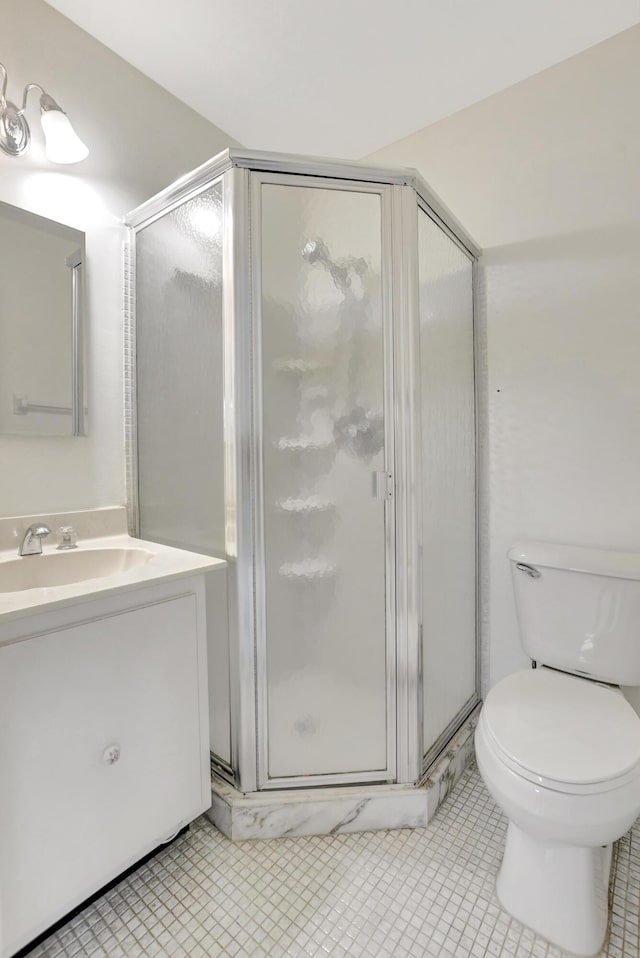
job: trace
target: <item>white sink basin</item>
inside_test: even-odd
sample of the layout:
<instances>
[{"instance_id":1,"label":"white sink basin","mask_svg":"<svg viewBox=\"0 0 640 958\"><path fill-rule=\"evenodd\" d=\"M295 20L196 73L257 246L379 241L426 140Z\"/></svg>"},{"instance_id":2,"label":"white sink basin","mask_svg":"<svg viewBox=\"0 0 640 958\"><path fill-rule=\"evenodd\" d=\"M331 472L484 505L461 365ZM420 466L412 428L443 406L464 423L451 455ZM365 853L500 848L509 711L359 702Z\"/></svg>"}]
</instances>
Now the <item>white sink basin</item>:
<instances>
[{"instance_id":1,"label":"white sink basin","mask_svg":"<svg viewBox=\"0 0 640 958\"><path fill-rule=\"evenodd\" d=\"M57 611L93 600L109 601L111 597L145 588L151 600L170 579L185 578L225 567L225 561L159 543L136 538L127 533L126 508L118 506L72 512L0 517L0 648L21 628L17 620L51 610ZM48 525L51 529L70 524L81 534L77 549L59 551L51 541L44 543L42 555L18 557L18 548L27 528L36 523Z\"/></svg>"},{"instance_id":2,"label":"white sink basin","mask_svg":"<svg viewBox=\"0 0 640 958\"><path fill-rule=\"evenodd\" d=\"M113 548L82 549L49 553L33 556L18 557L0 563L0 593L20 592L33 589L55 587L73 584L92 579L109 577L149 563L155 556L153 552L140 548Z\"/></svg>"}]
</instances>

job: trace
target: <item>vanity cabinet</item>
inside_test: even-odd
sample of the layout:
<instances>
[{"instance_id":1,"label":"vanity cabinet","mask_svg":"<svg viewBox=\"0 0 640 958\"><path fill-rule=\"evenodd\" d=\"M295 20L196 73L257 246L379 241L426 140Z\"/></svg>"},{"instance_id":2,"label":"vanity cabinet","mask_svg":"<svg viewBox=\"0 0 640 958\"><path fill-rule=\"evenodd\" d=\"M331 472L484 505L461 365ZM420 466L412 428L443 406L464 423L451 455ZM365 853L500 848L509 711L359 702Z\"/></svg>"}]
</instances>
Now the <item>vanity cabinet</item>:
<instances>
[{"instance_id":1,"label":"vanity cabinet","mask_svg":"<svg viewBox=\"0 0 640 958\"><path fill-rule=\"evenodd\" d=\"M2 784L0 791L0 892L2 956L7 958L152 849L165 841L210 806L207 679L203 575L160 586L146 587L9 624L0 637L0 751Z\"/></svg>"}]
</instances>

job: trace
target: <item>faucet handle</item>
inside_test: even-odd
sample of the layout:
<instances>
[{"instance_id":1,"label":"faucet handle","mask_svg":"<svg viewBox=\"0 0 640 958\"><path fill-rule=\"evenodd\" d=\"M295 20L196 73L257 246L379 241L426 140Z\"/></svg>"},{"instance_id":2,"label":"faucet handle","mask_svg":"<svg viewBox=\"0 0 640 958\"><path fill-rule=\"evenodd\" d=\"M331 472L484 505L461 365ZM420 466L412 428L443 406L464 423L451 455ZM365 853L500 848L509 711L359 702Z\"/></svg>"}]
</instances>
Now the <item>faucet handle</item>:
<instances>
[{"instance_id":1,"label":"faucet handle","mask_svg":"<svg viewBox=\"0 0 640 958\"><path fill-rule=\"evenodd\" d=\"M78 533L72 525L59 527L56 533L56 537L58 542L57 550L68 550L77 548Z\"/></svg>"}]
</instances>

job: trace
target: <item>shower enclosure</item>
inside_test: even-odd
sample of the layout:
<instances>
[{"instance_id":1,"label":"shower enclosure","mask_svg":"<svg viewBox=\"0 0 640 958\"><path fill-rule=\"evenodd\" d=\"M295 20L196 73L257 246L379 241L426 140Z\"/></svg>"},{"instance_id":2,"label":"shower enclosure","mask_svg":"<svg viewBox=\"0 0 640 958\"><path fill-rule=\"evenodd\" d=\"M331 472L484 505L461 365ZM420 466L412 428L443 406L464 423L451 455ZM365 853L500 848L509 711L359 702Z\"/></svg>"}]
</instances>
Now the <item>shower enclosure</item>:
<instances>
[{"instance_id":1,"label":"shower enclosure","mask_svg":"<svg viewBox=\"0 0 640 958\"><path fill-rule=\"evenodd\" d=\"M132 532L138 536L228 559L227 594L210 595L211 761L216 772L242 792L330 785L417 782L477 703L476 628L476 531L473 279L476 248L413 172L232 149L225 152L140 207L128 217L128 468Z\"/></svg>"}]
</instances>

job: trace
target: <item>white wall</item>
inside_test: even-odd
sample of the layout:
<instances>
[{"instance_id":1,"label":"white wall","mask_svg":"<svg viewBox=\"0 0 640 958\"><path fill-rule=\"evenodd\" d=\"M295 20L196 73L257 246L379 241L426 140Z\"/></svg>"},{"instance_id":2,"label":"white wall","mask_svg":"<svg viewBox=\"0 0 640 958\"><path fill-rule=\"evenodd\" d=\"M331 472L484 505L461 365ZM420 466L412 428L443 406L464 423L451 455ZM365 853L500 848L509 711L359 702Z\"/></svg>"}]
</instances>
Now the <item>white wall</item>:
<instances>
[{"instance_id":1,"label":"white wall","mask_svg":"<svg viewBox=\"0 0 640 958\"><path fill-rule=\"evenodd\" d=\"M0 515L60 511L124 502L122 347L122 230L119 222L125 213L178 177L235 141L115 55L40 0L2 0L2 45L0 57L9 71L8 99L20 101L25 83L40 82L68 113L76 129L92 151L88 159L77 166L57 167L44 160L37 94L32 92L27 113L34 137L30 154L14 159L0 153L0 199L86 232L87 264L89 379L89 436L85 439L0 437Z\"/></svg>"},{"instance_id":2,"label":"white wall","mask_svg":"<svg viewBox=\"0 0 640 958\"><path fill-rule=\"evenodd\" d=\"M484 481L489 537L485 566L484 686L527 663L519 645L506 551L521 536L640 551L640 116L636 96L640 85L640 30L639 26L374 154L377 162L416 166L484 249L482 279L487 360L487 459Z\"/></svg>"}]
</instances>

